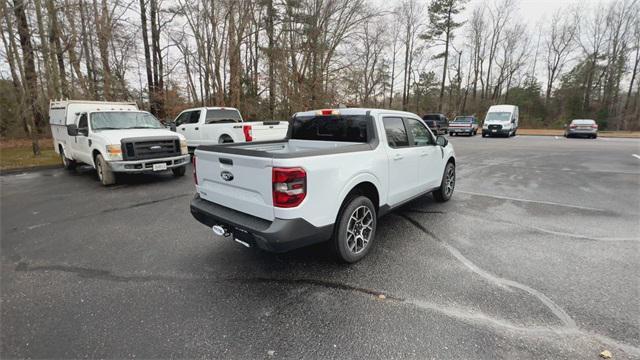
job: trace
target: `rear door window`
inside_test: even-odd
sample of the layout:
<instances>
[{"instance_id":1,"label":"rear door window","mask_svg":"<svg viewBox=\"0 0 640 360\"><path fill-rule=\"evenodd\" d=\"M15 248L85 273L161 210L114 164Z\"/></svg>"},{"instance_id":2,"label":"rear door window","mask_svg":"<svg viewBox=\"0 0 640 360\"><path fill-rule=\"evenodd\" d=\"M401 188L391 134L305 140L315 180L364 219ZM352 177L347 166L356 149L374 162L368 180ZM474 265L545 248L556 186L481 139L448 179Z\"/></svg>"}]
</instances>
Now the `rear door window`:
<instances>
[{"instance_id":1,"label":"rear door window","mask_svg":"<svg viewBox=\"0 0 640 360\"><path fill-rule=\"evenodd\" d=\"M410 146L409 145L408 135L402 118L396 117L384 117L383 120L385 131L387 137L388 145L393 148L404 147Z\"/></svg>"}]
</instances>

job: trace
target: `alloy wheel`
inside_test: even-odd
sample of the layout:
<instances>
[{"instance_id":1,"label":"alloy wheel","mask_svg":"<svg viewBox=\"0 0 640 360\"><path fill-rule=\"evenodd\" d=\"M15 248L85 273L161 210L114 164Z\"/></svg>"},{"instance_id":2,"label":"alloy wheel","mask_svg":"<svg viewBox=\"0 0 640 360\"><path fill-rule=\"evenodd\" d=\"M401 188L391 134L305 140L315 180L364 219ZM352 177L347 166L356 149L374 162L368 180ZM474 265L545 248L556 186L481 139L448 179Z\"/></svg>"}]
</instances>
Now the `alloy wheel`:
<instances>
[{"instance_id":1,"label":"alloy wheel","mask_svg":"<svg viewBox=\"0 0 640 360\"><path fill-rule=\"evenodd\" d=\"M365 249L370 241L373 230L373 220L374 222L373 214L367 206L360 206L354 210L351 215L347 227L347 248L354 254L359 254Z\"/></svg>"}]
</instances>

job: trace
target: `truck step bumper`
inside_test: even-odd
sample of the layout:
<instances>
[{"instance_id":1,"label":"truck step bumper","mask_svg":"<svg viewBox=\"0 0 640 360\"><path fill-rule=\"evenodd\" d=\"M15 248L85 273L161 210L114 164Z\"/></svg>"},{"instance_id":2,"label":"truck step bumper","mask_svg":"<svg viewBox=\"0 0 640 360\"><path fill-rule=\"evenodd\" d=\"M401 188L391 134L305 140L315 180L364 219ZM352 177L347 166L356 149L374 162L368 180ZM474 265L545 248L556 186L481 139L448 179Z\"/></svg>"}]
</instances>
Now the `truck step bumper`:
<instances>
[{"instance_id":1,"label":"truck step bumper","mask_svg":"<svg viewBox=\"0 0 640 360\"><path fill-rule=\"evenodd\" d=\"M329 240L333 232L333 225L317 227L300 218L292 219L277 219L270 221L240 212L202 199L196 194L192 200L190 206L192 216L201 223L211 227L215 225L220 225L228 228L235 238L264 250L272 252L283 252Z\"/></svg>"}]
</instances>

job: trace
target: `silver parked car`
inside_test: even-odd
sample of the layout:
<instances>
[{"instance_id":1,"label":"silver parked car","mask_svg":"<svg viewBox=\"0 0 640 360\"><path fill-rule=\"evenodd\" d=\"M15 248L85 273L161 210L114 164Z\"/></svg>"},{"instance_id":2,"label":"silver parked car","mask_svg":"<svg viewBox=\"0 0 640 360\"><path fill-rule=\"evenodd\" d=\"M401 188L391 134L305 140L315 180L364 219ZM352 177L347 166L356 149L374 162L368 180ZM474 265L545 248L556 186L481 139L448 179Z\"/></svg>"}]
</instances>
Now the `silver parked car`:
<instances>
[{"instance_id":1,"label":"silver parked car","mask_svg":"<svg viewBox=\"0 0 640 360\"><path fill-rule=\"evenodd\" d=\"M571 137L578 137L597 138L598 134L598 126L595 120L589 119L575 119L571 121L571 122L565 129L564 136L568 138Z\"/></svg>"},{"instance_id":2,"label":"silver parked car","mask_svg":"<svg viewBox=\"0 0 640 360\"><path fill-rule=\"evenodd\" d=\"M449 127L448 131L450 136L464 134L471 136L476 135L479 126L479 122L475 116L456 116L454 120L449 123Z\"/></svg>"}]
</instances>

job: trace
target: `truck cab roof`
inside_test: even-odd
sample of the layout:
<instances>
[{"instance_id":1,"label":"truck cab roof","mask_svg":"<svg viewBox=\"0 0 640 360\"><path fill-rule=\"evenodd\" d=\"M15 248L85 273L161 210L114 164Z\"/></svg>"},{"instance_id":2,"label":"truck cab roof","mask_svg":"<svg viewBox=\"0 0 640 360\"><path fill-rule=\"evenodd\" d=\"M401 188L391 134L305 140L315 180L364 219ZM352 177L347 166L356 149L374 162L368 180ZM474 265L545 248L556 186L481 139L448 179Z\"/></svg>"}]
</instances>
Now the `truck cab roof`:
<instances>
[{"instance_id":1,"label":"truck cab roof","mask_svg":"<svg viewBox=\"0 0 640 360\"><path fill-rule=\"evenodd\" d=\"M320 114L324 111L331 111L335 114L350 115L365 115L392 114L400 116L409 117L416 117L416 115L412 113L403 111L383 109L373 108L337 108L335 109L330 108L326 109L320 109L294 113L294 117L299 116L315 116Z\"/></svg>"}]
</instances>

